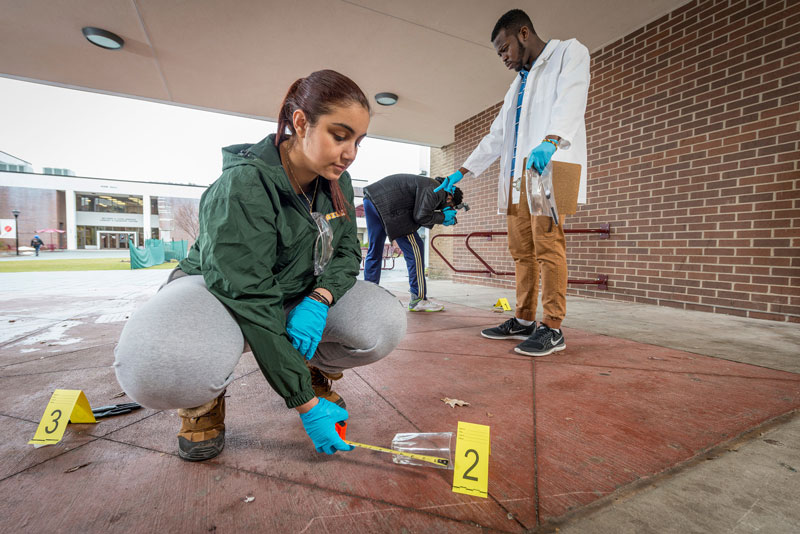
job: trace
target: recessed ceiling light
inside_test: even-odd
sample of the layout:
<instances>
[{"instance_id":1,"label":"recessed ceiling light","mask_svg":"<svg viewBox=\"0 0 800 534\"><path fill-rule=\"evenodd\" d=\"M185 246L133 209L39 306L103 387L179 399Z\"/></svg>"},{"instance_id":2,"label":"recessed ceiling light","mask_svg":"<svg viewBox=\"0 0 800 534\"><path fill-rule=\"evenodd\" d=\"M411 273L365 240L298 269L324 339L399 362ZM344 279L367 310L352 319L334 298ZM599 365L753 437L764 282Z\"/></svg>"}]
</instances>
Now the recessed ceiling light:
<instances>
[{"instance_id":1,"label":"recessed ceiling light","mask_svg":"<svg viewBox=\"0 0 800 534\"><path fill-rule=\"evenodd\" d=\"M382 92L375 95L375 98L378 104L385 106L390 106L396 104L398 100L398 96L396 94L388 92Z\"/></svg>"},{"instance_id":2,"label":"recessed ceiling light","mask_svg":"<svg viewBox=\"0 0 800 534\"><path fill-rule=\"evenodd\" d=\"M91 27L82 27L82 32L88 41L97 46L106 49L113 50L117 50L122 48L124 44L124 40L116 34L99 28Z\"/></svg>"}]
</instances>

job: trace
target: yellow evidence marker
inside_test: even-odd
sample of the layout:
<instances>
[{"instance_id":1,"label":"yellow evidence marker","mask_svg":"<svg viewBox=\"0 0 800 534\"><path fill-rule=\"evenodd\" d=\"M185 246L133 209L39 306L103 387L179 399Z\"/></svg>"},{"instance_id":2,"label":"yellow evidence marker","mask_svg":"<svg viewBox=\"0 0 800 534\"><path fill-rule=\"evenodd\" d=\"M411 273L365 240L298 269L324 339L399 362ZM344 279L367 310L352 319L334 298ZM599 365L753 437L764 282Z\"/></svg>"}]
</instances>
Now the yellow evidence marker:
<instances>
[{"instance_id":1,"label":"yellow evidence marker","mask_svg":"<svg viewBox=\"0 0 800 534\"><path fill-rule=\"evenodd\" d=\"M500 298L493 307L496 308L502 309L504 311L511 311L511 307L507 299L508 298Z\"/></svg>"},{"instance_id":2,"label":"yellow evidence marker","mask_svg":"<svg viewBox=\"0 0 800 534\"><path fill-rule=\"evenodd\" d=\"M28 443L38 446L51 445L58 443L62 438L68 422L77 423L97 423L87 398L81 390L70 390L56 389L50 399L34 436Z\"/></svg>"},{"instance_id":3,"label":"yellow evidence marker","mask_svg":"<svg viewBox=\"0 0 800 534\"><path fill-rule=\"evenodd\" d=\"M463 422L458 422L454 467L453 492L486 498L488 497L488 466L490 451L490 426Z\"/></svg>"}]
</instances>

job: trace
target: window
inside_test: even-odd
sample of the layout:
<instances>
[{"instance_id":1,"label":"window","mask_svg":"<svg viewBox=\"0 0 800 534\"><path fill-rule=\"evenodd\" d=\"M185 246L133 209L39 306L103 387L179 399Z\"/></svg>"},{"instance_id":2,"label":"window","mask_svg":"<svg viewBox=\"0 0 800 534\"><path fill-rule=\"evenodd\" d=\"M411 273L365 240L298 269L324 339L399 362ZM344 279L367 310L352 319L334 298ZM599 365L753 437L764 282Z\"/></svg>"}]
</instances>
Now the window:
<instances>
[{"instance_id":1,"label":"window","mask_svg":"<svg viewBox=\"0 0 800 534\"><path fill-rule=\"evenodd\" d=\"M4 163L0 163L0 171L15 172L32 172L32 168L29 166Z\"/></svg>"},{"instance_id":2,"label":"window","mask_svg":"<svg viewBox=\"0 0 800 534\"><path fill-rule=\"evenodd\" d=\"M126 213L143 214L143 204L142 197L134 196L124 196L84 193L76 193L76 210L81 211L115 213Z\"/></svg>"}]
</instances>

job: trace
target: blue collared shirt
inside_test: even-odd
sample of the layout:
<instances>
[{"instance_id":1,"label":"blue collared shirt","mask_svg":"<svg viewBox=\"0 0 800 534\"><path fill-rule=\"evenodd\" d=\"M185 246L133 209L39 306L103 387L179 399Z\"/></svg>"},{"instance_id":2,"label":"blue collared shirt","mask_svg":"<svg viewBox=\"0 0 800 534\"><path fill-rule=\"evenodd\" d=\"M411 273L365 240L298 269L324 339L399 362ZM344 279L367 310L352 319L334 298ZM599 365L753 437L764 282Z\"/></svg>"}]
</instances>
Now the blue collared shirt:
<instances>
[{"instance_id":1,"label":"blue collared shirt","mask_svg":"<svg viewBox=\"0 0 800 534\"><path fill-rule=\"evenodd\" d=\"M518 92L514 128L514 141L511 166L511 174L513 177L515 166L515 162L517 146L518 129L525 87L529 71L523 69L519 73L521 80Z\"/></svg>"}]
</instances>

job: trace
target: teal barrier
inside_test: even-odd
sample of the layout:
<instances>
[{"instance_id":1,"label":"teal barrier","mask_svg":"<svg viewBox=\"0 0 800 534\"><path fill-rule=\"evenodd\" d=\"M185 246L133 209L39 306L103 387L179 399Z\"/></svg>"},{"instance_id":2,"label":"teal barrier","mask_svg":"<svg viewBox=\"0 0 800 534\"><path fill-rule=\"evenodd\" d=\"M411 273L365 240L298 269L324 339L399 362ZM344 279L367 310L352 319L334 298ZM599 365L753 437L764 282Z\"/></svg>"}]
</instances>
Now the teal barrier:
<instances>
[{"instance_id":1,"label":"teal barrier","mask_svg":"<svg viewBox=\"0 0 800 534\"><path fill-rule=\"evenodd\" d=\"M184 240L180 241L165 242L158 239L149 239L145 241L145 248L130 248L130 257L131 269L136 269L145 268L164 263L173 260L179 261L185 258L188 253L188 241Z\"/></svg>"},{"instance_id":2,"label":"teal barrier","mask_svg":"<svg viewBox=\"0 0 800 534\"><path fill-rule=\"evenodd\" d=\"M188 253L188 240L182 240L180 241L175 241L164 243L165 261L169 261L173 260L180 261L186 257Z\"/></svg>"}]
</instances>

